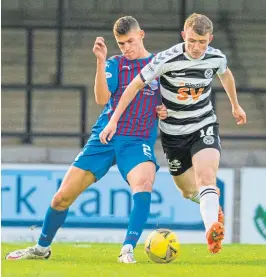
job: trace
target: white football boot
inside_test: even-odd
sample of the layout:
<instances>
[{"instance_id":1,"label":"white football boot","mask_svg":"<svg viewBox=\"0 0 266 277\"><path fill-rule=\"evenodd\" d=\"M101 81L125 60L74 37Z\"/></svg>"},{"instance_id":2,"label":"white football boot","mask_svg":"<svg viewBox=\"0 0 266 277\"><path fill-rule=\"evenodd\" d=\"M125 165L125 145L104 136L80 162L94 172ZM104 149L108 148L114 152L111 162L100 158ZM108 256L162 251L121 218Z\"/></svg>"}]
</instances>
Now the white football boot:
<instances>
[{"instance_id":1,"label":"white football boot","mask_svg":"<svg viewBox=\"0 0 266 277\"><path fill-rule=\"evenodd\" d=\"M133 246L129 244L127 244L123 246L121 250L120 254L118 258L118 262L123 263L128 263L126 264L132 263L136 263L136 261L134 257L134 253Z\"/></svg>"},{"instance_id":2,"label":"white football boot","mask_svg":"<svg viewBox=\"0 0 266 277\"><path fill-rule=\"evenodd\" d=\"M43 252L42 252L37 249L39 248L35 246L33 247L29 247L25 249L16 250L9 253L5 256L5 259L8 260L13 260L30 259L48 259L51 255L51 251L50 247L48 248Z\"/></svg>"}]
</instances>

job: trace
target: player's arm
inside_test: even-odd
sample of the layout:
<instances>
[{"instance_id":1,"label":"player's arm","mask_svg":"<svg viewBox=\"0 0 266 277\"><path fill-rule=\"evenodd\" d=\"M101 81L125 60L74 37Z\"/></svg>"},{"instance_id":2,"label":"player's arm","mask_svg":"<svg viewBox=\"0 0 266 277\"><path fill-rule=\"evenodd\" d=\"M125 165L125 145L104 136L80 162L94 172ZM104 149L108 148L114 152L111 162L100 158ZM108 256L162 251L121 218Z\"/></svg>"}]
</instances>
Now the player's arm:
<instances>
[{"instance_id":1,"label":"player's arm","mask_svg":"<svg viewBox=\"0 0 266 277\"><path fill-rule=\"evenodd\" d=\"M236 107L239 105L237 97L236 88L234 78L232 73L230 69L228 67L225 72L223 73L224 74L218 75L225 90L231 103L232 107Z\"/></svg>"},{"instance_id":2,"label":"player's arm","mask_svg":"<svg viewBox=\"0 0 266 277\"><path fill-rule=\"evenodd\" d=\"M140 75L137 75L127 87L123 94L122 95L116 108L110 120L110 122L118 122L121 116L125 110L138 93L145 85L145 84L141 78Z\"/></svg>"},{"instance_id":3,"label":"player's arm","mask_svg":"<svg viewBox=\"0 0 266 277\"><path fill-rule=\"evenodd\" d=\"M247 120L246 118L246 114L239 104L237 96L236 88L234 78L232 73L230 69L227 67L223 74L218 74L220 80L226 92L232 106L232 113L236 120L238 125L243 124L245 124Z\"/></svg>"},{"instance_id":4,"label":"player's arm","mask_svg":"<svg viewBox=\"0 0 266 277\"><path fill-rule=\"evenodd\" d=\"M107 52L107 48L104 42L104 37L97 37L94 44L93 51L97 59L96 73L95 80L94 91L96 103L102 105L106 105L109 100L112 93L116 90L117 84L117 76L116 72L117 70L115 61L111 60L106 61Z\"/></svg>"},{"instance_id":5,"label":"player's arm","mask_svg":"<svg viewBox=\"0 0 266 277\"><path fill-rule=\"evenodd\" d=\"M96 73L95 80L94 91L96 103L100 105L104 105L108 102L111 95L110 90L109 92L108 85L106 80L105 65L105 61L100 61L97 59Z\"/></svg>"}]
</instances>

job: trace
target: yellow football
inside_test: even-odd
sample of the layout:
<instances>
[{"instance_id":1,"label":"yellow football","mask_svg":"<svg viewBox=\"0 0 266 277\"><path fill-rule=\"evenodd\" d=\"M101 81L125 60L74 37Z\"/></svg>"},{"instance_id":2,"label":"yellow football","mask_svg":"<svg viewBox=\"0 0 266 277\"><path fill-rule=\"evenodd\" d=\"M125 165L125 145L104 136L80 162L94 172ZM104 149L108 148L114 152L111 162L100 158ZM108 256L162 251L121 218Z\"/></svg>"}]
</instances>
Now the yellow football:
<instances>
[{"instance_id":1,"label":"yellow football","mask_svg":"<svg viewBox=\"0 0 266 277\"><path fill-rule=\"evenodd\" d=\"M168 229L158 229L150 233L145 243L145 251L151 260L157 263L169 263L176 259L180 252L180 243L175 233Z\"/></svg>"}]
</instances>

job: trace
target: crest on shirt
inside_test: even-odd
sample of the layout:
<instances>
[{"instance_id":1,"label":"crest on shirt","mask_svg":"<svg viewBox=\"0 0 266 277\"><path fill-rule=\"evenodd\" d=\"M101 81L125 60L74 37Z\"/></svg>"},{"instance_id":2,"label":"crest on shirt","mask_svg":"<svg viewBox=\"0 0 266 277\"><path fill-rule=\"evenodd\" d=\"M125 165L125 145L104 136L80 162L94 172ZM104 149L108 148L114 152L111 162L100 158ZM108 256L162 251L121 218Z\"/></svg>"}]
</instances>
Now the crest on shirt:
<instances>
[{"instance_id":1,"label":"crest on shirt","mask_svg":"<svg viewBox=\"0 0 266 277\"><path fill-rule=\"evenodd\" d=\"M205 70L204 74L205 78L209 79L212 78L213 74L213 70L210 68L209 68Z\"/></svg>"},{"instance_id":2,"label":"crest on shirt","mask_svg":"<svg viewBox=\"0 0 266 277\"><path fill-rule=\"evenodd\" d=\"M149 87L153 90L159 89L158 88L159 85L157 80L152 80L150 84L149 83Z\"/></svg>"}]
</instances>

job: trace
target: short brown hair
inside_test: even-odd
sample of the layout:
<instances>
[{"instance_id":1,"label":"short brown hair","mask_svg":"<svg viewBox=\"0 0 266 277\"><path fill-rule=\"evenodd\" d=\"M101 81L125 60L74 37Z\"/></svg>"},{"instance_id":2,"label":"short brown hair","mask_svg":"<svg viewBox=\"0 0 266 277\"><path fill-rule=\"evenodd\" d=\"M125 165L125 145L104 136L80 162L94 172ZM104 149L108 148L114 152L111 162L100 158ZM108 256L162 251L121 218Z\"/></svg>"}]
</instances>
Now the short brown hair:
<instances>
[{"instance_id":1,"label":"short brown hair","mask_svg":"<svg viewBox=\"0 0 266 277\"><path fill-rule=\"evenodd\" d=\"M113 29L113 31L115 36L120 35L124 35L131 31L133 29L140 29L140 28L139 24L137 20L131 16L126 16L119 18L115 23Z\"/></svg>"},{"instance_id":2,"label":"short brown hair","mask_svg":"<svg viewBox=\"0 0 266 277\"><path fill-rule=\"evenodd\" d=\"M211 20L206 16L201 14L194 13L188 17L185 22L184 26L184 30L188 29L186 28L191 28L199 35L205 35L208 33L212 34L213 32L213 24Z\"/></svg>"}]
</instances>

